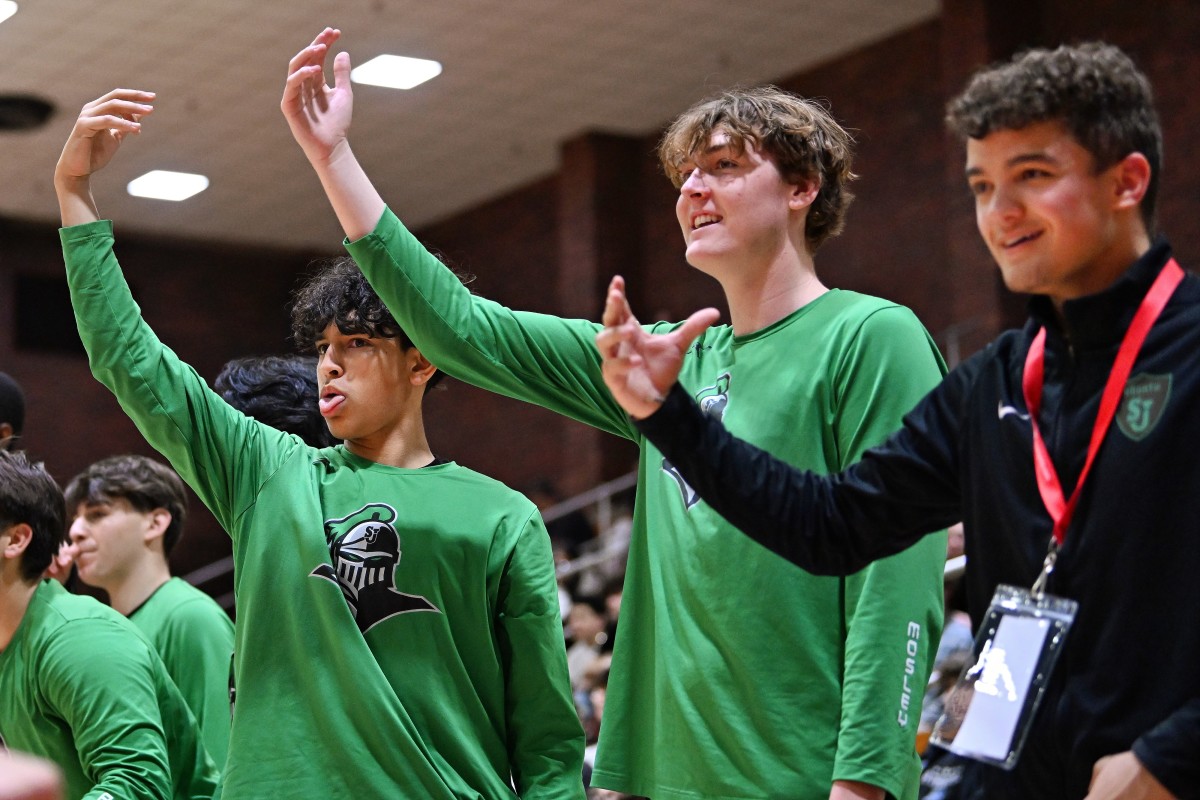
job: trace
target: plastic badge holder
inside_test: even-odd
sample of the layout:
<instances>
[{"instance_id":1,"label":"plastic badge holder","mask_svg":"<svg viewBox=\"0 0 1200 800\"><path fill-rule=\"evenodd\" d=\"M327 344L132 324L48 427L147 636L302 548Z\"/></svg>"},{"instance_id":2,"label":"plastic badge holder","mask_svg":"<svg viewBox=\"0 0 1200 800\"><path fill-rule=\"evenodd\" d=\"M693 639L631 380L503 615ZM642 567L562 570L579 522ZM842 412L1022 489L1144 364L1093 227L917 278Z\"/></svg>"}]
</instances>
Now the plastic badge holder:
<instances>
[{"instance_id":1,"label":"plastic badge holder","mask_svg":"<svg viewBox=\"0 0 1200 800\"><path fill-rule=\"evenodd\" d=\"M959 755L1011 770L1016 765L1052 670L1059 656L1078 607L1077 601L1045 594L1033 595L1029 590L1009 585L999 585L975 643L976 663L966 666L946 700L943 713L935 725L930 741Z\"/></svg>"}]
</instances>

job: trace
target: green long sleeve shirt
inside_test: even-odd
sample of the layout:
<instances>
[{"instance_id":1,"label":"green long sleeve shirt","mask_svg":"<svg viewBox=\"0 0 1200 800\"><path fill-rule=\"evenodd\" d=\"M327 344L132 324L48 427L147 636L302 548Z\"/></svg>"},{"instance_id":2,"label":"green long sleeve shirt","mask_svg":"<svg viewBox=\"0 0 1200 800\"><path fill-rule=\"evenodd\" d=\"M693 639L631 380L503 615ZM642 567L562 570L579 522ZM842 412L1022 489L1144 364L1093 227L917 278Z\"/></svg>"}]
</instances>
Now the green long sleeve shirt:
<instances>
[{"instance_id":1,"label":"green long sleeve shirt","mask_svg":"<svg viewBox=\"0 0 1200 800\"><path fill-rule=\"evenodd\" d=\"M414 344L442 371L474 385L537 404L641 445L633 535L593 784L663 800L825 797L836 779L879 784L895 797L915 798L920 763L913 749L920 701L942 626L944 535L929 536L909 550L844 579L811 576L748 540L698 499L632 425L603 384L593 322L515 311L472 294L386 210L373 233L347 247ZM945 369L928 334L907 308L852 292L834 290L761 331L737 337L727 325L705 332L684 358L680 382L734 433L797 465L827 473L841 470L899 426L902 415L939 381Z\"/></svg>"},{"instance_id":2,"label":"green long sleeve shirt","mask_svg":"<svg viewBox=\"0 0 1200 800\"><path fill-rule=\"evenodd\" d=\"M97 222L61 231L75 314L95 377L109 387L151 445L165 456L232 536L237 604L235 638L237 694L223 783L224 799L305 796L336 798L581 798L582 733L570 696L549 540L534 504L501 484L450 462L415 470L390 467L358 458L341 446L317 450L237 412L209 390L203 380L158 340L142 319L114 256L111 223Z\"/></svg>"}]
</instances>

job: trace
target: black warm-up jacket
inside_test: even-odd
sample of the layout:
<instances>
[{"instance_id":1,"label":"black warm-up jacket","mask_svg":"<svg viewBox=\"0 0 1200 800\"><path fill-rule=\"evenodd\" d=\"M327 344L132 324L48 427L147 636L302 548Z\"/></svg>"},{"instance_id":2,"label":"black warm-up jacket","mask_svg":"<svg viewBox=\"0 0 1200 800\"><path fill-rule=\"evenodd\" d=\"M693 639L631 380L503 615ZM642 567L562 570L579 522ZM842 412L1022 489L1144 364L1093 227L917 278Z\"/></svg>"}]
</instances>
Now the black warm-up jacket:
<instances>
[{"instance_id":1,"label":"black warm-up jacket","mask_svg":"<svg viewBox=\"0 0 1200 800\"><path fill-rule=\"evenodd\" d=\"M637 424L704 500L755 540L812 573L846 575L961 519L966 527L968 609L977 628L998 583L1030 587L1040 571L1053 526L1036 487L1032 434L1021 386L1025 357L1039 327L1047 326L1044 386L1039 426L1067 497L1082 470L1103 390L1123 335L1145 293L1171 254L1161 239L1106 291L1065 303L1061 322L1046 297L1033 297L1026 327L1006 333L953 371L905 419L902 429L842 474L824 477L801 472L732 437L715 421L705 417L677 385L657 413ZM1200 798L1200 278L1187 273L1145 341L1120 404L1087 479L1047 591L1079 601L1078 615L1016 770L984 769L989 798L1078 800L1084 796L1097 758L1130 749L1169 790L1183 798Z\"/></svg>"}]
</instances>

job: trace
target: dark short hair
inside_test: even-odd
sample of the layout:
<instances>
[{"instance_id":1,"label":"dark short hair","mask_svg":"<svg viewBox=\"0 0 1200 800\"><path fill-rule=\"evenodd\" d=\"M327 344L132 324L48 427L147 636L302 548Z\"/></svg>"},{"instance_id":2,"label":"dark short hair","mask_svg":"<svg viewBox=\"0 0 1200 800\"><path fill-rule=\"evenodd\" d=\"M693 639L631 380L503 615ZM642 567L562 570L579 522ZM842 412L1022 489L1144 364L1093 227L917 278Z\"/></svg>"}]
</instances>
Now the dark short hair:
<instances>
[{"instance_id":1,"label":"dark short hair","mask_svg":"<svg viewBox=\"0 0 1200 800\"><path fill-rule=\"evenodd\" d=\"M45 572L66 536L66 515L62 491L40 462L31 462L23 451L0 451L0 529L17 524L28 524L32 530L32 538L22 557L21 574L26 581L36 580Z\"/></svg>"},{"instance_id":2,"label":"dark short hair","mask_svg":"<svg viewBox=\"0 0 1200 800\"><path fill-rule=\"evenodd\" d=\"M182 480L172 469L152 459L138 455L117 455L97 461L72 479L65 491L67 507L73 515L80 504L100 504L123 498L134 510L144 514L159 508L167 509L172 519L163 537L164 554L169 555L182 534L186 522L187 500Z\"/></svg>"},{"instance_id":3,"label":"dark short hair","mask_svg":"<svg viewBox=\"0 0 1200 800\"><path fill-rule=\"evenodd\" d=\"M292 337L298 349L306 353L314 351L315 345L328 325L332 323L344 334L365 334L369 337L398 339L402 349L407 350L414 346L352 258L345 256L323 262L294 295L292 310ZM439 369L426 384L427 391L440 381L442 374Z\"/></svg>"},{"instance_id":4,"label":"dark short hair","mask_svg":"<svg viewBox=\"0 0 1200 800\"><path fill-rule=\"evenodd\" d=\"M255 419L282 431L295 434L311 446L321 448L337 444L319 411L319 395L316 377L316 360L310 355L269 355L234 359L224 365L214 381L214 389L230 405Z\"/></svg>"},{"instance_id":5,"label":"dark short hair","mask_svg":"<svg viewBox=\"0 0 1200 800\"><path fill-rule=\"evenodd\" d=\"M1073 137L1093 156L1097 170L1107 169L1135 151L1145 156L1151 167L1151 180L1141 204L1142 218L1149 232L1154 228L1158 182L1162 159L1162 134L1149 81L1124 51L1100 41L1052 49L1033 49L1017 54L1012 60L988 66L975 73L964 91L947 105L947 125L960 138L982 139L996 130L1017 130L1039 122L1061 121Z\"/></svg>"},{"instance_id":6,"label":"dark short hair","mask_svg":"<svg viewBox=\"0 0 1200 800\"><path fill-rule=\"evenodd\" d=\"M805 238L813 254L823 242L841 232L848 208L853 198L848 185L856 176L852 170L854 140L850 133L837 122L823 103L789 93L773 86L754 88L735 88L696 104L675 119L659 143L658 156L662 167L677 188L682 185L679 167L691 159L707 145L711 135L719 131L727 134L733 147L741 151L749 142L770 155L786 180L818 180L820 186L806 218Z\"/></svg>"},{"instance_id":7,"label":"dark short hair","mask_svg":"<svg viewBox=\"0 0 1200 800\"><path fill-rule=\"evenodd\" d=\"M25 416L25 401L24 394L19 384L7 373L0 372L0 423L7 423L11 425L15 436L22 433Z\"/></svg>"}]
</instances>

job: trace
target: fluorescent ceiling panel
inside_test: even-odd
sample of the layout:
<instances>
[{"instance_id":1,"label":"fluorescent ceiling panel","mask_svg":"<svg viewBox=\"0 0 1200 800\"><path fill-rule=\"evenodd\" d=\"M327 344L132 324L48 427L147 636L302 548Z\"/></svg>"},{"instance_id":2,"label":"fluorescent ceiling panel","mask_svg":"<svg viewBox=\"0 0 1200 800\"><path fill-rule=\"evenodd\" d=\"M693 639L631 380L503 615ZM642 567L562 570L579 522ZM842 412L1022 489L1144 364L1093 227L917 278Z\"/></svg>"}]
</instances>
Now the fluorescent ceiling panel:
<instances>
[{"instance_id":1,"label":"fluorescent ceiling panel","mask_svg":"<svg viewBox=\"0 0 1200 800\"><path fill-rule=\"evenodd\" d=\"M352 70L351 77L354 82L397 89L410 89L435 77L441 73L442 65L436 61L385 54L376 57Z\"/></svg>"},{"instance_id":2,"label":"fluorescent ceiling panel","mask_svg":"<svg viewBox=\"0 0 1200 800\"><path fill-rule=\"evenodd\" d=\"M161 170L153 170L128 183L127 191L133 196L146 198L175 201L181 201L191 197L205 190L209 184L208 178L202 175Z\"/></svg>"}]
</instances>

